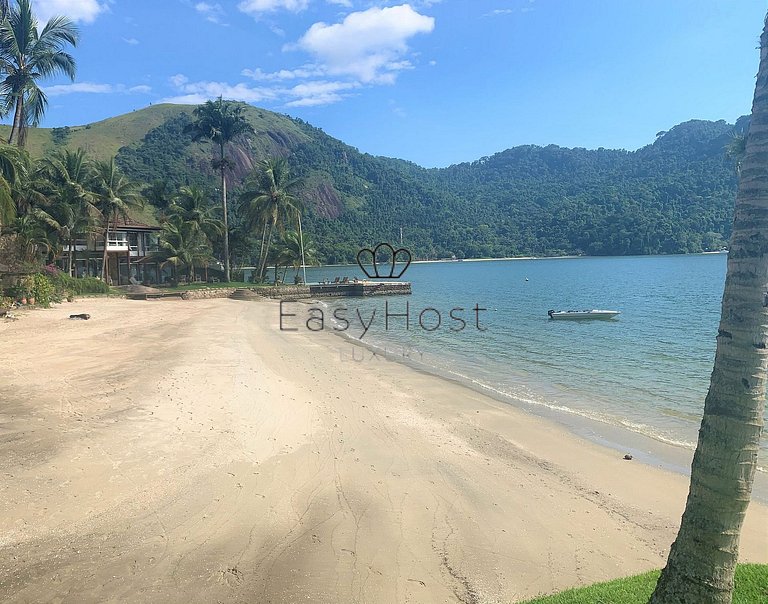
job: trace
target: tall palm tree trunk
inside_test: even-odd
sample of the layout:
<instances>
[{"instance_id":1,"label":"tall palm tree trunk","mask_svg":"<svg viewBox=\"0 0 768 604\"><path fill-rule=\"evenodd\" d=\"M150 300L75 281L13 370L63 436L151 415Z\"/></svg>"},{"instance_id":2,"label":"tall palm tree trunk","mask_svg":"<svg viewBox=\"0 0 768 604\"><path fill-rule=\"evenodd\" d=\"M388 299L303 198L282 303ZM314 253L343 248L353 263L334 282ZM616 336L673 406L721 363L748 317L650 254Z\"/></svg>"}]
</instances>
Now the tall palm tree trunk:
<instances>
[{"instance_id":1,"label":"tall palm tree trunk","mask_svg":"<svg viewBox=\"0 0 768 604\"><path fill-rule=\"evenodd\" d=\"M301 214L299 211L298 216L298 221L300 242L301 252L301 256L302 274L303 284L306 285L306 267L304 247L304 243L302 227L301 218Z\"/></svg>"},{"instance_id":2,"label":"tall palm tree trunk","mask_svg":"<svg viewBox=\"0 0 768 604\"><path fill-rule=\"evenodd\" d=\"M262 260L265 254L265 246L267 231L268 224L265 220L263 227L262 238L260 247L259 262L259 267L261 267ZM260 271L259 276L261 279L263 276Z\"/></svg>"},{"instance_id":3,"label":"tall palm tree trunk","mask_svg":"<svg viewBox=\"0 0 768 604\"><path fill-rule=\"evenodd\" d=\"M15 105L14 118L8 141L8 145L13 144L14 137L16 137L20 146L21 142L20 137L23 115L23 97L20 93L16 98Z\"/></svg>"},{"instance_id":4,"label":"tall palm tree trunk","mask_svg":"<svg viewBox=\"0 0 768 604\"><path fill-rule=\"evenodd\" d=\"M110 219L111 218L107 217L107 221L104 238L104 243L102 271L102 278L105 283L108 283L108 253L109 233Z\"/></svg>"},{"instance_id":5,"label":"tall palm tree trunk","mask_svg":"<svg viewBox=\"0 0 768 604\"><path fill-rule=\"evenodd\" d=\"M263 281L267 267L267 263L274 227L274 223L270 222L268 231L267 240L265 251L262 257L261 261L261 265L259 275Z\"/></svg>"},{"instance_id":6,"label":"tall palm tree trunk","mask_svg":"<svg viewBox=\"0 0 768 604\"><path fill-rule=\"evenodd\" d=\"M223 142L220 146L220 156L221 164L220 168L222 199L223 218L224 234L225 278L227 283L231 282L230 260L229 247L228 214L227 203L227 194L225 173L224 152L224 145Z\"/></svg>"},{"instance_id":7,"label":"tall palm tree trunk","mask_svg":"<svg viewBox=\"0 0 768 604\"><path fill-rule=\"evenodd\" d=\"M73 257L74 251L73 238L70 236L68 239L68 272L69 276L73 276L73 270L74 262Z\"/></svg>"},{"instance_id":8,"label":"tall palm tree trunk","mask_svg":"<svg viewBox=\"0 0 768 604\"><path fill-rule=\"evenodd\" d=\"M715 360L691 473L690 489L679 532L650 602L654 604L730 604L741 529L749 502L756 468L763 419L768 371L768 159L768 23L767 19L761 38L760 60L749 131L737 196Z\"/></svg>"}]
</instances>

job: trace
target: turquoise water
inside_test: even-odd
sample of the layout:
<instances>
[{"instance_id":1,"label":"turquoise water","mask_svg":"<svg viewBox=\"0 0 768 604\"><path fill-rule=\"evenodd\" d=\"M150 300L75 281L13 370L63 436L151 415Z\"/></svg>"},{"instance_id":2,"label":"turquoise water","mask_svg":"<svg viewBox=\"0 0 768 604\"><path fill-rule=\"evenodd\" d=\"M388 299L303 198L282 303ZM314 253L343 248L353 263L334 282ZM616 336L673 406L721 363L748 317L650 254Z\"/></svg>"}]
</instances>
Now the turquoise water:
<instances>
[{"instance_id":1,"label":"turquoise water","mask_svg":"<svg viewBox=\"0 0 768 604\"><path fill-rule=\"evenodd\" d=\"M377 313L362 341L387 350L393 358L401 356L534 409L540 408L622 426L665 442L693 448L712 366L727 256L722 254L684 256L550 259L413 264L402 279L413 282L412 296L344 300L331 303L332 308L347 307L348 335L359 337L364 333L356 314L358 310L366 323ZM620 318L609 321L550 321L547 309L580 309L601 308L621 310ZM308 270L308 281L337 276L364 277L357 266ZM409 312L409 330L403 317L390 319L389 330L383 325L387 302L390 314ZM467 309L453 313L467 321L466 329L455 331L461 324L450 319L449 312L456 307ZM436 330L437 313L429 310L423 316L424 329L419 324L419 313L428 306L440 311L442 323ZM476 326L475 307L489 309L479 312L481 332Z\"/></svg>"}]
</instances>

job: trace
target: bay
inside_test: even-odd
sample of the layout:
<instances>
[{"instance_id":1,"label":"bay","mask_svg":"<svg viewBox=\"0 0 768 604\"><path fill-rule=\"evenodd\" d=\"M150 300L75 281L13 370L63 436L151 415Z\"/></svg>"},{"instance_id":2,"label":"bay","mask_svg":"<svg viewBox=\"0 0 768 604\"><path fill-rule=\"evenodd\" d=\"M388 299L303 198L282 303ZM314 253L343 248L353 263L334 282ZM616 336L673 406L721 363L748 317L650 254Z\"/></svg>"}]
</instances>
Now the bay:
<instances>
[{"instance_id":1,"label":"bay","mask_svg":"<svg viewBox=\"0 0 768 604\"><path fill-rule=\"evenodd\" d=\"M622 427L666 443L693 449L711 373L727 257L724 253L680 256L604 257L413 263L402 278L412 282L412 296L335 300L329 310L350 321L345 333L388 355L469 384L529 408L585 418ZM608 321L551 321L547 315L549 309L586 309L592 308L621 310L619 318ZM309 282L338 277L365 278L358 266L308 269ZM367 333L360 325L371 322Z\"/></svg>"}]
</instances>

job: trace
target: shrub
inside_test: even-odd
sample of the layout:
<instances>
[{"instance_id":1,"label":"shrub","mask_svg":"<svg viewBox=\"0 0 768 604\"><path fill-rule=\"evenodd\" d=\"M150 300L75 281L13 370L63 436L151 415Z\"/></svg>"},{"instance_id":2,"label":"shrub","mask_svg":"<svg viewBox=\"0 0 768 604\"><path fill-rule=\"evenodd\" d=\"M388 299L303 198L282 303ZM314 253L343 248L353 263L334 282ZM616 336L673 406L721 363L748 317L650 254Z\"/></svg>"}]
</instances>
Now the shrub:
<instances>
[{"instance_id":1,"label":"shrub","mask_svg":"<svg viewBox=\"0 0 768 604\"><path fill-rule=\"evenodd\" d=\"M34 277L31 275L27 275L20 278L17 284L18 289L18 293L20 297L28 297L33 295L34 291Z\"/></svg>"},{"instance_id":2,"label":"shrub","mask_svg":"<svg viewBox=\"0 0 768 604\"><path fill-rule=\"evenodd\" d=\"M32 276L32 289L31 294L35 299L36 304L40 305L46 308L53 302L61 301L61 296L57 294L55 286L46 275L39 273Z\"/></svg>"},{"instance_id":3,"label":"shrub","mask_svg":"<svg viewBox=\"0 0 768 604\"><path fill-rule=\"evenodd\" d=\"M95 277L90 277L74 278L61 271L56 274L51 276L50 278L59 293L63 296L70 294L77 295L92 294L109 293L111 288L103 281Z\"/></svg>"}]
</instances>

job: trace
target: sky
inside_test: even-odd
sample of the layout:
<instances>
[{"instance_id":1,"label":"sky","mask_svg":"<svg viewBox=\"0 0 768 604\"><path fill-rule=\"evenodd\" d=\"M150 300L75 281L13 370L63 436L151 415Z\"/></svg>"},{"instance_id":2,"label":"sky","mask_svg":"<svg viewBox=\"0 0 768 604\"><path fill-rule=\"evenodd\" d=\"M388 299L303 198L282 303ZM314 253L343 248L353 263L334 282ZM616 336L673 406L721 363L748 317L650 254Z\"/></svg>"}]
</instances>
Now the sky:
<instances>
[{"instance_id":1,"label":"sky","mask_svg":"<svg viewBox=\"0 0 768 604\"><path fill-rule=\"evenodd\" d=\"M690 119L734 120L750 110L758 59L757 45L768 0L414 0L410 1L340 0L32 0L41 23L57 13L72 17L80 27L81 41L73 52L78 64L76 81L57 78L43 82L50 104L42 127L86 124L162 102L197 104L220 95L303 119L364 152L409 160L430 168L478 159L520 144L636 149L652 142L658 132Z\"/></svg>"}]
</instances>

